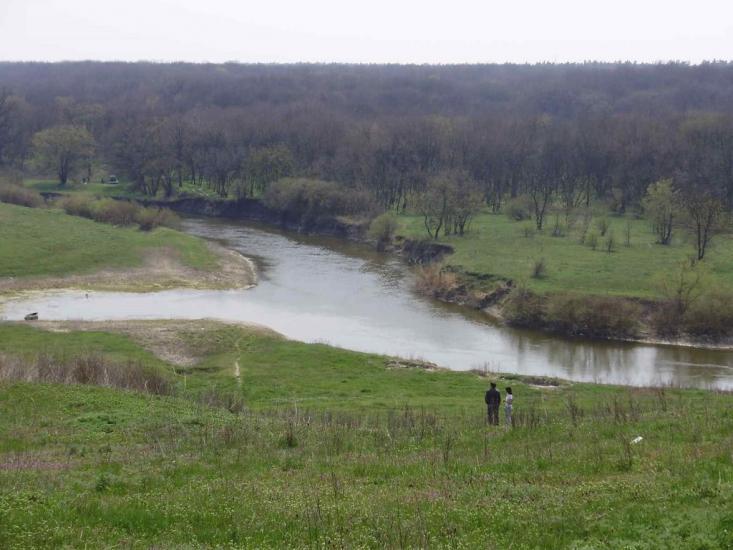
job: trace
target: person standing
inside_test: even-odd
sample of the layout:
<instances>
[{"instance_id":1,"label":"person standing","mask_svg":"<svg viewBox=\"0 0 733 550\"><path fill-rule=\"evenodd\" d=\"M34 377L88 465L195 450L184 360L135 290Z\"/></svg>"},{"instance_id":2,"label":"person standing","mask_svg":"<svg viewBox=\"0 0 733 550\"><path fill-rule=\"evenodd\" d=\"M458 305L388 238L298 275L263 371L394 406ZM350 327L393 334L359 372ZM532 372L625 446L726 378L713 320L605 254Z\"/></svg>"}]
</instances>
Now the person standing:
<instances>
[{"instance_id":1,"label":"person standing","mask_svg":"<svg viewBox=\"0 0 733 550\"><path fill-rule=\"evenodd\" d=\"M487 408L488 423L491 425L499 425L499 410L501 399L500 393L496 388L496 383L492 382L490 384L490 389L485 394L485 401Z\"/></svg>"},{"instance_id":2,"label":"person standing","mask_svg":"<svg viewBox=\"0 0 733 550\"><path fill-rule=\"evenodd\" d=\"M507 387L506 392L507 394L505 400L505 417L507 426L512 426L513 397L512 391L512 387Z\"/></svg>"}]
</instances>

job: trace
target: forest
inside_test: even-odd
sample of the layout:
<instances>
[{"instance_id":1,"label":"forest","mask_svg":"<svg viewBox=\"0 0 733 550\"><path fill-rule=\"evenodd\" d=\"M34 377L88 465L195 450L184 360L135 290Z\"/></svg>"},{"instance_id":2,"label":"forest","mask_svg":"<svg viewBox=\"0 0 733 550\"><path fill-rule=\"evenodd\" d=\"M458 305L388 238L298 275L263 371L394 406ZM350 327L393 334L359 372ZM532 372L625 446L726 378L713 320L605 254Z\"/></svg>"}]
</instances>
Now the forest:
<instances>
[{"instance_id":1,"label":"forest","mask_svg":"<svg viewBox=\"0 0 733 550\"><path fill-rule=\"evenodd\" d=\"M703 199L727 210L733 205L733 64L723 62L646 64L624 63L429 66L309 64L281 65L70 62L66 63L0 63L0 160L5 171L56 175L61 183L91 177L93 165L133 182L139 193L173 196L187 183L205 187L220 197L263 196L271 184L287 175L330 182L361 196L355 208L362 208L365 194L375 210L415 208L452 201L471 210L477 201L499 212L509 198L527 197L537 228L542 230L549 207L561 205L571 208L602 200L618 213L639 208L650 185L667 179L686 200Z\"/></svg>"}]
</instances>

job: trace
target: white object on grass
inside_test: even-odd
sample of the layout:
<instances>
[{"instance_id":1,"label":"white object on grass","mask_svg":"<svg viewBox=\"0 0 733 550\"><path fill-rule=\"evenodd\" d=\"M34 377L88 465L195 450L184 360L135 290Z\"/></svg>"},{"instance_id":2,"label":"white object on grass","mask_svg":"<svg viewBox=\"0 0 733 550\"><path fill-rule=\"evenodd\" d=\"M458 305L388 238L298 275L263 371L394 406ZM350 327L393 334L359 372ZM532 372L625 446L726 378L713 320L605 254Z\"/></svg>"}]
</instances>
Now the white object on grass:
<instances>
[{"instance_id":1,"label":"white object on grass","mask_svg":"<svg viewBox=\"0 0 733 550\"><path fill-rule=\"evenodd\" d=\"M638 436L632 440L631 443L633 444L637 444L643 440L643 438L642 436Z\"/></svg>"}]
</instances>

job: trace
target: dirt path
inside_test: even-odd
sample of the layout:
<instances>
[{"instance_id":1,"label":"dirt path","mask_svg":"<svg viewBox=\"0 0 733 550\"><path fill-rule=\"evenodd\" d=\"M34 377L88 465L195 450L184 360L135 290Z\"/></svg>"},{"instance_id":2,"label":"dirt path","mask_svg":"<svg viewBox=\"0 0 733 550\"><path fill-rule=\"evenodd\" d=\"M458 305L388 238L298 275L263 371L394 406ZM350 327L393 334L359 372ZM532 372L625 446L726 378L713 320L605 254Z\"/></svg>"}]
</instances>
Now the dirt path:
<instances>
[{"instance_id":1,"label":"dirt path","mask_svg":"<svg viewBox=\"0 0 733 550\"><path fill-rule=\"evenodd\" d=\"M240 344L242 339L240 336L235 343L235 348L237 353L237 357L234 364L234 374L238 387L241 387L242 383L241 376L241 369L239 359L241 355L241 349Z\"/></svg>"},{"instance_id":2,"label":"dirt path","mask_svg":"<svg viewBox=\"0 0 733 550\"><path fill-rule=\"evenodd\" d=\"M0 294L32 290L59 289L69 289L146 292L174 288L202 288L213 289L246 288L256 285L257 279L256 270L252 261L237 252L209 242L208 247L217 258L218 267L211 270L201 270L187 266L182 263L176 250L165 248L153 249L148 252L141 267L122 269L106 269L95 273L57 277L8 278L0 278Z\"/></svg>"}]
</instances>

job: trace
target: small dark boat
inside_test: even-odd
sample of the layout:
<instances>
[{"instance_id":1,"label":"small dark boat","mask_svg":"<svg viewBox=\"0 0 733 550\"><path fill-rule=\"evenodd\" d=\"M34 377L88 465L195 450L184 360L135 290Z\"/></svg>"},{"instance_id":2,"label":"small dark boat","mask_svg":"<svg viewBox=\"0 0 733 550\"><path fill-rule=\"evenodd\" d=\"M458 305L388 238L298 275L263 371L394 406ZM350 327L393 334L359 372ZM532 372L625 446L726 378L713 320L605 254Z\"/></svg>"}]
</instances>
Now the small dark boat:
<instances>
[{"instance_id":1,"label":"small dark boat","mask_svg":"<svg viewBox=\"0 0 733 550\"><path fill-rule=\"evenodd\" d=\"M28 314L24 317L25 321L34 321L38 320L38 314L37 312L33 312Z\"/></svg>"}]
</instances>

